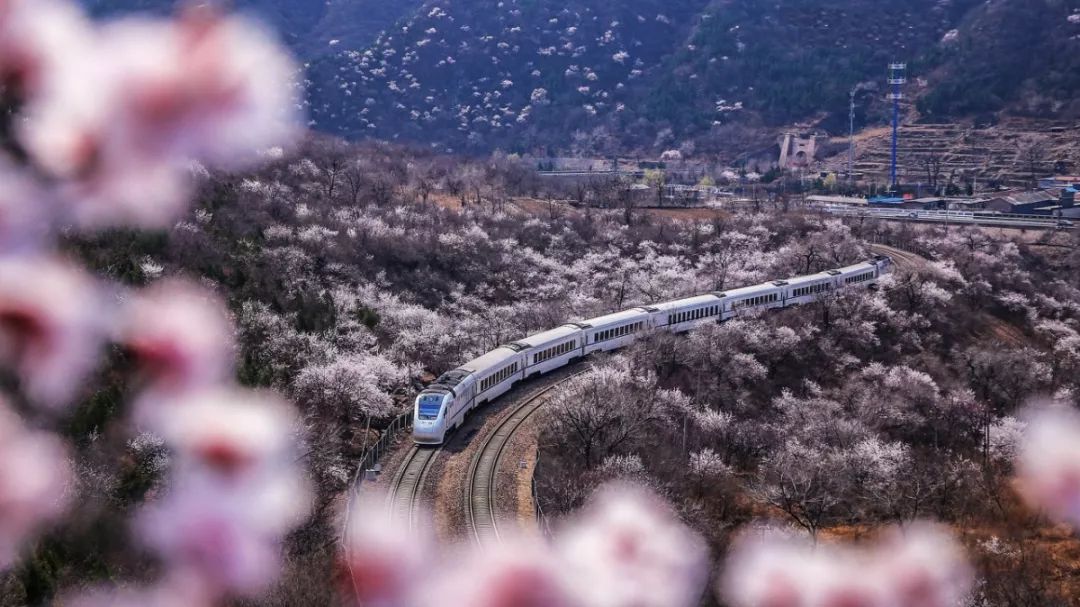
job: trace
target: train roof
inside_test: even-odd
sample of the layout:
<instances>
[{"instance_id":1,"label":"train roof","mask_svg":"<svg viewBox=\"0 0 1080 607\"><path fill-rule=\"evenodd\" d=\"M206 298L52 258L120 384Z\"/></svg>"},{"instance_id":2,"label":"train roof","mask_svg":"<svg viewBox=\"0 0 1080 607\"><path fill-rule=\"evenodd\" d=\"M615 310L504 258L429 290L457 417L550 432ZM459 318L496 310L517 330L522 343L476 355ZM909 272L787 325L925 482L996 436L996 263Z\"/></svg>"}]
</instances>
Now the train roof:
<instances>
[{"instance_id":1,"label":"train roof","mask_svg":"<svg viewBox=\"0 0 1080 607\"><path fill-rule=\"evenodd\" d=\"M801 276L785 280L786 286L796 286L813 283L824 280L830 280L835 278L835 275L825 272L814 274Z\"/></svg>"},{"instance_id":2,"label":"train roof","mask_svg":"<svg viewBox=\"0 0 1080 607\"><path fill-rule=\"evenodd\" d=\"M873 270L877 267L875 263L869 262L863 262L861 263L852 265L841 268L839 268L839 271L845 274L853 272L858 272L862 271Z\"/></svg>"},{"instance_id":3,"label":"train roof","mask_svg":"<svg viewBox=\"0 0 1080 607\"><path fill-rule=\"evenodd\" d=\"M444 391L454 392L456 387L462 383L472 372L462 368L457 368L441 375L424 390L425 393Z\"/></svg>"},{"instance_id":4,"label":"train roof","mask_svg":"<svg viewBox=\"0 0 1080 607\"><path fill-rule=\"evenodd\" d=\"M518 353L513 349L507 346L502 346L485 354L462 365L460 368L468 371L472 373L480 373L498 366L502 363L510 360L516 357Z\"/></svg>"},{"instance_id":5,"label":"train roof","mask_svg":"<svg viewBox=\"0 0 1080 607\"><path fill-rule=\"evenodd\" d=\"M527 337L511 344L511 347L517 346L519 351L546 345L552 342L575 336L582 330L578 327L573 325L564 325L559 327L533 335Z\"/></svg>"},{"instance_id":6,"label":"train roof","mask_svg":"<svg viewBox=\"0 0 1080 607\"><path fill-rule=\"evenodd\" d=\"M611 325L629 321L638 320L648 318L649 312L642 308L636 308L618 312L611 314L586 320L580 323L573 323L578 327L584 329L605 327Z\"/></svg>"},{"instance_id":7,"label":"train roof","mask_svg":"<svg viewBox=\"0 0 1080 607\"><path fill-rule=\"evenodd\" d=\"M698 296L664 302L650 306L657 311L667 312L673 310L702 305L706 305L715 304L722 299L712 294Z\"/></svg>"},{"instance_id":8,"label":"train roof","mask_svg":"<svg viewBox=\"0 0 1080 607\"><path fill-rule=\"evenodd\" d=\"M734 289L717 293L718 296L724 299L731 298L736 298L756 295L765 292L771 292L780 288L780 287L772 283L765 283L756 285Z\"/></svg>"}]
</instances>

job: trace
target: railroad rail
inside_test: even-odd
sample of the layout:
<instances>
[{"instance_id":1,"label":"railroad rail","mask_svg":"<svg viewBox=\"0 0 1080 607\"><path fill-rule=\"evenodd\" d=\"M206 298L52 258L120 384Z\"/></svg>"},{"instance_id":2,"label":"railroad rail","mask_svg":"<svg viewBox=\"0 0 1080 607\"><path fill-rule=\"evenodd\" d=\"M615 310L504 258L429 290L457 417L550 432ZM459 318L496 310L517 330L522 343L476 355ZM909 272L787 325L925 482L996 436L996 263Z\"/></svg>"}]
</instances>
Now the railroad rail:
<instances>
[{"instance_id":1,"label":"railroad rail","mask_svg":"<svg viewBox=\"0 0 1080 607\"><path fill-rule=\"evenodd\" d=\"M539 409L553 390L566 381L585 372L579 371L558 379L555 383L540 388L528 396L511 411L481 443L469 466L465 486L465 519L469 537L479 544L501 540L495 502L497 474L508 445L515 434Z\"/></svg>"},{"instance_id":2,"label":"railroad rail","mask_svg":"<svg viewBox=\"0 0 1080 607\"><path fill-rule=\"evenodd\" d=\"M422 506L423 488L432 467L442 449L423 447L412 444L392 482L391 488L387 495L387 507L393 520L405 519L410 529L415 529L419 522L419 514Z\"/></svg>"},{"instance_id":3,"label":"railroad rail","mask_svg":"<svg viewBox=\"0 0 1080 607\"><path fill-rule=\"evenodd\" d=\"M898 267L908 267L920 265L926 263L926 259L914 253L883 244L871 244L870 249L876 253L890 256Z\"/></svg>"}]
</instances>

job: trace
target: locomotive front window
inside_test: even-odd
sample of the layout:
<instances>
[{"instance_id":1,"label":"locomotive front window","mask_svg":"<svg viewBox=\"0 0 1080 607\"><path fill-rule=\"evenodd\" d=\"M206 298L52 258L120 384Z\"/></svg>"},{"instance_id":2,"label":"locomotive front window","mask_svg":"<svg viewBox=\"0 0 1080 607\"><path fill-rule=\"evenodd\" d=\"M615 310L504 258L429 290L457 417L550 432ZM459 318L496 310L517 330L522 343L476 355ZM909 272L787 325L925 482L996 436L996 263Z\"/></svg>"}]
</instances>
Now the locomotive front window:
<instances>
[{"instance_id":1,"label":"locomotive front window","mask_svg":"<svg viewBox=\"0 0 1080 607\"><path fill-rule=\"evenodd\" d=\"M437 419L442 406L442 397L438 396L421 397L419 405L418 418L425 421Z\"/></svg>"}]
</instances>

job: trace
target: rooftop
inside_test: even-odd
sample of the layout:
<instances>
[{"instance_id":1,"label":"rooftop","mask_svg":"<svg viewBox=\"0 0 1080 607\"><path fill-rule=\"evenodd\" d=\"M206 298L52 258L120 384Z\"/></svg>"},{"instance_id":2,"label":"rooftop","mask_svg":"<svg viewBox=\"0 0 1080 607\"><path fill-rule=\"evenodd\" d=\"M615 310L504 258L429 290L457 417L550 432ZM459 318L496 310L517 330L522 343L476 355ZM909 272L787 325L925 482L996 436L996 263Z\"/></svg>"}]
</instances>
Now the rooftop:
<instances>
[{"instance_id":1,"label":"rooftop","mask_svg":"<svg viewBox=\"0 0 1080 607\"><path fill-rule=\"evenodd\" d=\"M1034 204L1056 200L1059 198L1048 192L1043 190L1037 190L1033 191L1018 191L1002 193L998 198L1015 205Z\"/></svg>"}]
</instances>

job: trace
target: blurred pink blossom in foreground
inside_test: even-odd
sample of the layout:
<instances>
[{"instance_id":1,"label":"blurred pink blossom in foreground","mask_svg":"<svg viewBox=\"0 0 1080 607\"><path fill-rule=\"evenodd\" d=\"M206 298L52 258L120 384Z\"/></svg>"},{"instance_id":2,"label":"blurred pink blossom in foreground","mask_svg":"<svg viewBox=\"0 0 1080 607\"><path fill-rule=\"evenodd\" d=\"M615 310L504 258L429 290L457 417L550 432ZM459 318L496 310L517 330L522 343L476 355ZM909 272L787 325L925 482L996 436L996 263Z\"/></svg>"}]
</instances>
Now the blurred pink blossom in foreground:
<instances>
[{"instance_id":1,"label":"blurred pink blossom in foreground","mask_svg":"<svg viewBox=\"0 0 1080 607\"><path fill-rule=\"evenodd\" d=\"M309 509L309 490L306 479L295 464L296 454L292 437L297 428L289 406L272 395L233 389L222 388L191 395L188 402L180 402L161 418L161 430L177 455L167 496L143 509L137 521L138 536L149 546L157 550L177 572L193 574L214 594L258 595L276 579L280 565L280 545L286 533L302 521Z\"/></svg>"},{"instance_id":2,"label":"blurred pink blossom in foreground","mask_svg":"<svg viewBox=\"0 0 1080 607\"><path fill-rule=\"evenodd\" d=\"M21 544L44 524L59 517L63 512L65 504L65 494L70 478L67 449L58 438L47 433L27 430L5 403L0 402L0 571L11 564Z\"/></svg>"},{"instance_id":3,"label":"blurred pink blossom in foreground","mask_svg":"<svg viewBox=\"0 0 1080 607\"><path fill-rule=\"evenodd\" d=\"M82 59L81 54L90 44L94 32L88 22L76 6L63 0L2 0L0 4L0 84L13 90L18 94L31 97L39 96L54 76L65 71Z\"/></svg>"},{"instance_id":4,"label":"blurred pink blossom in foreground","mask_svg":"<svg viewBox=\"0 0 1080 607\"><path fill-rule=\"evenodd\" d=\"M28 254L46 247L47 237L53 226L55 211L53 207L54 202L41 186L32 179L18 171L15 166L0 156L0 255Z\"/></svg>"},{"instance_id":5,"label":"blurred pink blossom in foreground","mask_svg":"<svg viewBox=\"0 0 1080 607\"><path fill-rule=\"evenodd\" d=\"M350 577L347 589L365 606L435 607L442 605L467 605L475 607L607 607L690 606L698 604L708 576L708 554L703 541L683 525L663 501L642 489L616 484L602 489L582 512L572 519L551 544L537 537L504 537L501 543L479 547L472 544L449 549L442 556L434 552L432 538L367 506L358 508L351 520L344 550ZM383 501L367 496L369 504Z\"/></svg>"},{"instance_id":6,"label":"blurred pink blossom in foreground","mask_svg":"<svg viewBox=\"0 0 1080 607\"><path fill-rule=\"evenodd\" d=\"M1038 405L1028 413L1027 426L1016 463L1018 488L1032 507L1044 509L1057 521L1080 525L1080 414L1070 407L1046 403Z\"/></svg>"},{"instance_id":7,"label":"blurred pink blossom in foreground","mask_svg":"<svg viewBox=\"0 0 1080 607\"><path fill-rule=\"evenodd\" d=\"M174 20L131 18L95 27L68 4L50 0L8 0L0 14L0 50L9 50L0 61L0 72L25 95L25 106L18 130L19 140L39 168L57 183L57 193L68 202L64 219L85 226L163 227L175 220L186 207L191 188L190 161L228 169L248 166L259 159L260 150L287 143L296 135L297 105L291 82L298 70L268 32L243 18L223 15L207 7L191 7Z\"/></svg>"},{"instance_id":8,"label":"blurred pink blossom in foreground","mask_svg":"<svg viewBox=\"0 0 1080 607\"><path fill-rule=\"evenodd\" d=\"M228 596L259 594L278 576L282 540L308 513L311 492L296 453L297 422L290 406L276 396L232 388L233 329L222 301L185 282L164 282L136 295L118 310L104 304L103 288L82 269L50 256L59 229L108 227L167 228L185 212L199 165L230 170L260 162L263 148L287 146L298 133L293 81L297 67L268 32L247 20L193 4L174 19L131 18L104 24L91 22L73 2L62 0L0 0L0 87L17 115L0 117L16 139L2 142L8 156L0 156L0 361L19 381L17 386L30 403L56 410L75 401L110 336L134 355L141 382L136 421L164 438L172 453L168 488L150 495L135 519L136 536L160 555L167 574L155 587L119 592L100 591L73 601L79 605L210 605ZM17 549L48 521L59 516L70 472L62 440L46 432L28 432L14 414L0 407L0 568L10 565Z\"/></svg>"},{"instance_id":9,"label":"blurred pink blossom in foreground","mask_svg":"<svg viewBox=\"0 0 1080 607\"><path fill-rule=\"evenodd\" d=\"M225 305L213 295L185 281L164 280L135 295L127 305L118 338L134 356L143 383L137 421L141 424L152 424L146 417L154 416L170 402L201 389L222 383L232 376L234 350L233 331Z\"/></svg>"},{"instance_id":10,"label":"blurred pink blossom in foreground","mask_svg":"<svg viewBox=\"0 0 1080 607\"><path fill-rule=\"evenodd\" d=\"M23 390L38 404L53 408L68 404L83 380L95 364L106 335L106 314L99 288L92 280L76 268L58 259L42 257L10 257L0 257L0 364L13 368L20 377Z\"/></svg>"},{"instance_id":11,"label":"blurred pink blossom in foreground","mask_svg":"<svg viewBox=\"0 0 1080 607\"><path fill-rule=\"evenodd\" d=\"M945 528L925 523L917 523L906 527L895 529L868 547L837 546L822 543L815 546L803 538L785 537L777 532L747 533L734 546L728 558L720 594L734 607L957 607L970 592L973 576L962 549Z\"/></svg>"},{"instance_id":12,"label":"blurred pink blossom in foreground","mask_svg":"<svg viewBox=\"0 0 1080 607\"><path fill-rule=\"evenodd\" d=\"M578 519L572 522L557 539L556 546L562 558L574 572L578 593L586 598L589 605L609 607L657 607L698 604L708 576L709 553L702 539L681 523L665 502L639 488L614 486L600 491Z\"/></svg>"},{"instance_id":13,"label":"blurred pink blossom in foreground","mask_svg":"<svg viewBox=\"0 0 1080 607\"><path fill-rule=\"evenodd\" d=\"M406 522L391 518L384 505L385 497L380 495L367 495L347 513L349 523L345 531L343 554L344 566L347 571L346 591L366 607L388 607L402 604L415 580L426 577L437 555L435 539L429 534L427 528L410 529Z\"/></svg>"}]
</instances>

